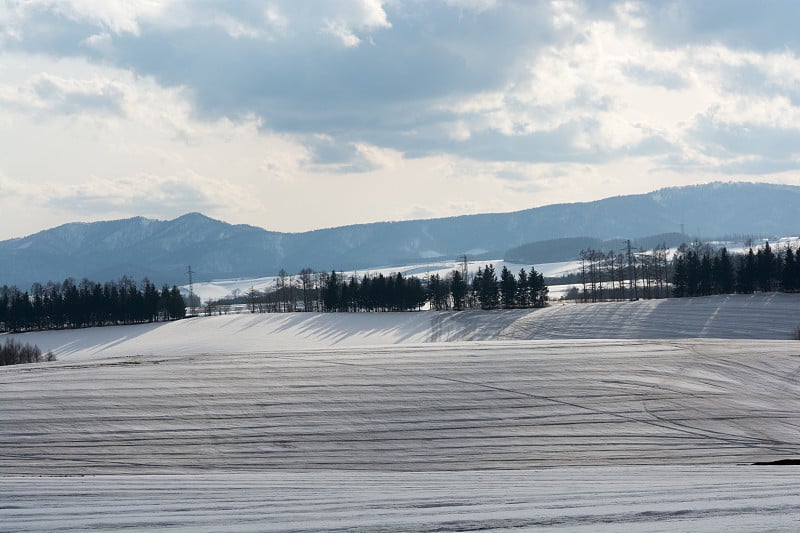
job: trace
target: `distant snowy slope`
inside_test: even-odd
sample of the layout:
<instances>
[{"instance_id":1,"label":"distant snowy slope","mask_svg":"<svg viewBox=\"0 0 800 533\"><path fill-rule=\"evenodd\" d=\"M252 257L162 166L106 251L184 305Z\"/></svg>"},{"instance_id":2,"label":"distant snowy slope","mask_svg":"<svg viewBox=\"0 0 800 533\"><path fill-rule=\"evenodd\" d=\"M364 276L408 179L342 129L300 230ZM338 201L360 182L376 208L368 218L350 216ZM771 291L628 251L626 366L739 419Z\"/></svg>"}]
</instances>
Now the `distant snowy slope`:
<instances>
[{"instance_id":1,"label":"distant snowy slope","mask_svg":"<svg viewBox=\"0 0 800 533\"><path fill-rule=\"evenodd\" d=\"M800 294L771 293L750 295L727 295L706 297L589 304L555 304L539 313L522 317L503 333L509 337L524 339L545 338L549 339L570 338L642 339L673 338L775 339L790 339L800 324Z\"/></svg>"},{"instance_id":2,"label":"distant snowy slope","mask_svg":"<svg viewBox=\"0 0 800 533\"><path fill-rule=\"evenodd\" d=\"M800 294L763 294L588 304L556 304L541 310L384 313L334 313L248 314L193 318L176 322L74 330L40 332L16 335L20 340L36 344L44 351L53 351L59 358L73 360L138 355L181 355L235 353L256 353L302 349L466 341L559 339L657 339L702 338L787 340L800 324Z\"/></svg>"}]
</instances>

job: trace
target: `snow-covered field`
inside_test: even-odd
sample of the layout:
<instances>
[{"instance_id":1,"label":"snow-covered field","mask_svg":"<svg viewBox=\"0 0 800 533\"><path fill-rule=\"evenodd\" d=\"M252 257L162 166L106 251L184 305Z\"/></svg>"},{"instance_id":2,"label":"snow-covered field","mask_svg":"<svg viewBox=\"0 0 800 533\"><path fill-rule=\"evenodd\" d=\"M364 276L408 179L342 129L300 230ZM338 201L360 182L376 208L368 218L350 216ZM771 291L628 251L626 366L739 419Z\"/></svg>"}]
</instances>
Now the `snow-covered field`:
<instances>
[{"instance_id":1,"label":"snow-covered field","mask_svg":"<svg viewBox=\"0 0 800 533\"><path fill-rule=\"evenodd\" d=\"M399 472L276 472L142 476L107 476L71 478L5 478L0 486L0 498L17 506L0 510L6 530L11 525L15 531L241 531L534 531L590 532L647 531L652 532L797 531L800 525L797 513L798 486L797 471L770 468L638 466L634 467L553 468L529 470L413 473Z\"/></svg>"},{"instance_id":2,"label":"snow-covered field","mask_svg":"<svg viewBox=\"0 0 800 533\"><path fill-rule=\"evenodd\" d=\"M800 295L758 295L608 304L556 306L536 311L446 313L238 315L192 319L168 324L29 334L19 338L57 352L58 362L0 368L0 529L19 531L96 530L244 531L359 530L501 530L538 528L563 531L800 530L800 467L751 465L800 456L800 342L787 340L800 322Z\"/></svg>"},{"instance_id":3,"label":"snow-covered field","mask_svg":"<svg viewBox=\"0 0 800 533\"><path fill-rule=\"evenodd\" d=\"M278 350L326 349L330 347L353 347L462 341L533 340L562 339L666 339L701 338L790 340L800 323L800 294L771 293L592 304L556 304L541 310L492 311L325 314L314 313L248 314L191 318L176 322L129 326L30 333L14 336L21 341L38 345L44 352L51 351L62 360L80 360L131 355L154 355L164 357L179 355L253 353Z\"/></svg>"}]
</instances>

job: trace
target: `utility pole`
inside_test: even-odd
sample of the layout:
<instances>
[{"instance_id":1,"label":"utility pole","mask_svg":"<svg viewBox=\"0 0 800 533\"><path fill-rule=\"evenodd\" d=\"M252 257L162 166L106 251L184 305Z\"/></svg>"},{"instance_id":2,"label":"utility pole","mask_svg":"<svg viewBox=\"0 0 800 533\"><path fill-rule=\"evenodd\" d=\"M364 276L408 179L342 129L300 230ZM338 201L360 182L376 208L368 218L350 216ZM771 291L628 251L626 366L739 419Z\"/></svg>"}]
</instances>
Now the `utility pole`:
<instances>
[{"instance_id":1,"label":"utility pole","mask_svg":"<svg viewBox=\"0 0 800 533\"><path fill-rule=\"evenodd\" d=\"M190 292L189 303L189 315L194 317L194 302L193 279L193 272L191 266L189 265L186 273L188 274L189 280L189 288Z\"/></svg>"}]
</instances>

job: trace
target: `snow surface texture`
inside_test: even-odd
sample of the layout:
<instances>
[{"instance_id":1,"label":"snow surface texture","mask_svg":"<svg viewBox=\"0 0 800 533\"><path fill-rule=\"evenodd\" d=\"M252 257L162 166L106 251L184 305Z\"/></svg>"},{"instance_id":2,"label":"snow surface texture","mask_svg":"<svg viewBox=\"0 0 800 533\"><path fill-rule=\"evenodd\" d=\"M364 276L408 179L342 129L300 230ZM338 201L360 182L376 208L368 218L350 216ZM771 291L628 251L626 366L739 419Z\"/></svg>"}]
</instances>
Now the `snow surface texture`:
<instances>
[{"instance_id":1,"label":"snow surface texture","mask_svg":"<svg viewBox=\"0 0 800 533\"><path fill-rule=\"evenodd\" d=\"M16 509L3 508L0 513L6 527L12 523L15 531L204 531L280 532L295 531L550 531L599 533L624 531L673 532L797 531L800 525L797 514L798 486L796 471L732 467L648 467L566 468L517 471L485 471L424 473L342 472L227 474L201 474L186 476L109 476L78 478L5 478L0 486L0 497L5 502L13 501Z\"/></svg>"},{"instance_id":2,"label":"snow surface texture","mask_svg":"<svg viewBox=\"0 0 800 533\"><path fill-rule=\"evenodd\" d=\"M789 323L797 325L799 297L758 296L554 307L543 311L316 315L247 315L194 319L170 324L21 335L58 350L58 362L0 368L0 528L21 531L88 530L252 531L347 530L505 530L536 527L558 531L800 530L798 466L755 466L751 464L797 457L800 446L800 342L785 340L748 340L741 337L785 338ZM617 322L620 340L562 339L570 321L591 319L604 335ZM637 339L667 331L670 323L679 336L726 336L737 339ZM536 336L538 320L547 321L554 340L508 340ZM589 329L576 328L574 335L589 337Z\"/></svg>"},{"instance_id":3,"label":"snow surface texture","mask_svg":"<svg viewBox=\"0 0 800 533\"><path fill-rule=\"evenodd\" d=\"M36 344L44 352L51 351L64 360L90 359L131 355L160 355L222 354L335 347L461 341L575 339L595 338L606 339L708 338L789 340L800 324L800 294L775 294L739 295L592 304L555 304L542 310L391 313L332 313L251 314L203 317L168 323L31 333L14 336L20 341Z\"/></svg>"}]
</instances>

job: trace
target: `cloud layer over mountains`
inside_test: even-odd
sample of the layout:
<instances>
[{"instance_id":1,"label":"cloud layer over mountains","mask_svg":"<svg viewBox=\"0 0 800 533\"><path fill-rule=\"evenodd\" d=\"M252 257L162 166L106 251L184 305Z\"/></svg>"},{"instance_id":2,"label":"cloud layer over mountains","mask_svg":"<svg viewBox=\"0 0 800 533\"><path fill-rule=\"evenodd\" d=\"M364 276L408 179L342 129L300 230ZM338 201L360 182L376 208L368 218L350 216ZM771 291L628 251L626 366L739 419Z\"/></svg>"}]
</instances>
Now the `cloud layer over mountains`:
<instances>
[{"instance_id":1,"label":"cloud layer over mountains","mask_svg":"<svg viewBox=\"0 0 800 533\"><path fill-rule=\"evenodd\" d=\"M166 218L198 209L229 220L291 231L358 222L507 210L725 178L799 184L800 61L795 27L799 8L793 2L695 1L640 2L472 0L346 0L217 2L180 0L10 1L0 7L0 147L0 207L4 239L77 218L89 220L141 214Z\"/></svg>"}]
</instances>

